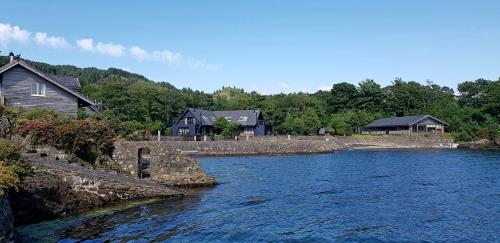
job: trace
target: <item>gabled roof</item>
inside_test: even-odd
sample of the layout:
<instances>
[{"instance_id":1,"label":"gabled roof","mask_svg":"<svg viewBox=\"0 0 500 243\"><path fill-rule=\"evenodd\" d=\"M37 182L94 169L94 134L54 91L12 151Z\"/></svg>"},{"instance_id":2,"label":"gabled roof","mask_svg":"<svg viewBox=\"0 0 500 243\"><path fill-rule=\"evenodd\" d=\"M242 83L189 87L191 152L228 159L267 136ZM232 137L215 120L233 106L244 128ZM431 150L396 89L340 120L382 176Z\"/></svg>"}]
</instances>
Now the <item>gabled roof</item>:
<instances>
[{"instance_id":1,"label":"gabled roof","mask_svg":"<svg viewBox=\"0 0 500 243\"><path fill-rule=\"evenodd\" d=\"M216 117L225 117L229 121L232 123L238 124L244 126L253 126L257 125L258 118L260 115L260 110L234 110L230 111L216 111L214 112Z\"/></svg>"},{"instance_id":2,"label":"gabled roof","mask_svg":"<svg viewBox=\"0 0 500 243\"><path fill-rule=\"evenodd\" d=\"M191 112L195 118L199 121L204 125L213 125L213 124L217 118L222 117L226 118L229 121L234 124L238 124L242 126L253 126L257 125L257 122L260 115L260 110L241 110L219 111L211 111L200 109L189 108L180 118L184 117L186 113Z\"/></svg>"},{"instance_id":3,"label":"gabled roof","mask_svg":"<svg viewBox=\"0 0 500 243\"><path fill-rule=\"evenodd\" d=\"M43 78L49 82L62 89L73 95L79 99L87 103L91 106L95 106L96 105L94 101L82 94L77 91L76 91L71 88L66 86L55 79L54 76L48 75L44 73L32 66L26 63L21 60L14 60L0 68L0 74L1 74L10 69L19 65L25 68ZM66 82L66 78L65 81L62 82ZM63 78L59 79L62 80Z\"/></svg>"},{"instance_id":4,"label":"gabled roof","mask_svg":"<svg viewBox=\"0 0 500 243\"><path fill-rule=\"evenodd\" d=\"M421 115L417 116L405 116L401 117L385 118L374 121L366 126L364 126L368 128L373 127L385 127L404 126L410 126L419 122L427 118L430 118L436 121L445 125L449 125L448 124L440 120L429 115Z\"/></svg>"},{"instance_id":5,"label":"gabled roof","mask_svg":"<svg viewBox=\"0 0 500 243\"><path fill-rule=\"evenodd\" d=\"M67 76L53 75L49 75L52 79L65 86L75 91L80 91L81 87L80 83L78 79L73 77Z\"/></svg>"}]
</instances>

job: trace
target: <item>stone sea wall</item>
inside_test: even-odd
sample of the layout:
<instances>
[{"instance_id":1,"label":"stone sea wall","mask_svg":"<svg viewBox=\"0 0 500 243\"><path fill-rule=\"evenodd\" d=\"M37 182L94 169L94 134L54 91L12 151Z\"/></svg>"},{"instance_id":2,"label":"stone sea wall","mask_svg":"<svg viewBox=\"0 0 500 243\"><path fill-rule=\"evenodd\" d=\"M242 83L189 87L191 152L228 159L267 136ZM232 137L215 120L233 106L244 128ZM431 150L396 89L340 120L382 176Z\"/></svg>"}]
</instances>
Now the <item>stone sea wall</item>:
<instances>
[{"instance_id":1,"label":"stone sea wall","mask_svg":"<svg viewBox=\"0 0 500 243\"><path fill-rule=\"evenodd\" d=\"M340 136L334 138L338 143L342 144L347 148L397 148L452 148L456 147L452 138L448 138L436 136L431 137L417 136L385 136L366 138L358 138L347 136L344 137Z\"/></svg>"}]
</instances>

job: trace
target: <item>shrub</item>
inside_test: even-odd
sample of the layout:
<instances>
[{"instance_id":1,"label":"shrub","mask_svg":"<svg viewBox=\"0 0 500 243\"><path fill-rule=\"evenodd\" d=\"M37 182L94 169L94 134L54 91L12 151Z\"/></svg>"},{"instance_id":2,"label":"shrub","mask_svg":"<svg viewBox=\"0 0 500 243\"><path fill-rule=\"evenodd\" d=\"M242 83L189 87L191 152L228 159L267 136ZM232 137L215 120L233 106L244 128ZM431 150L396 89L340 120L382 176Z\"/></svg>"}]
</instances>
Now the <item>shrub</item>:
<instances>
[{"instance_id":1,"label":"shrub","mask_svg":"<svg viewBox=\"0 0 500 243\"><path fill-rule=\"evenodd\" d=\"M23 146L12 141L7 139L0 138L0 160L6 162L18 161L22 158L21 157L20 151L22 150Z\"/></svg>"},{"instance_id":2,"label":"shrub","mask_svg":"<svg viewBox=\"0 0 500 243\"><path fill-rule=\"evenodd\" d=\"M231 123L223 117L218 117L214 123L214 131L215 133L226 137L231 136L238 135L239 133L239 128L240 128L238 124L233 124Z\"/></svg>"},{"instance_id":3,"label":"shrub","mask_svg":"<svg viewBox=\"0 0 500 243\"><path fill-rule=\"evenodd\" d=\"M16 165L6 165L5 161L0 161L0 198L3 197L4 193L10 188L16 188L17 190L17 185L20 181L20 179L18 173L17 174L18 169Z\"/></svg>"},{"instance_id":4,"label":"shrub","mask_svg":"<svg viewBox=\"0 0 500 243\"><path fill-rule=\"evenodd\" d=\"M103 120L79 120L58 126L56 130L54 146L59 149L62 149L70 153L74 154L79 158L94 165L97 159L106 155L111 156L112 151L116 134L115 133L108 122Z\"/></svg>"},{"instance_id":5,"label":"shrub","mask_svg":"<svg viewBox=\"0 0 500 243\"><path fill-rule=\"evenodd\" d=\"M20 152L23 146L12 141L6 139L0 138L0 198L4 194L6 190L12 187L16 188L16 186L20 181L20 177L25 175L25 174L29 173L30 169L29 165L28 165L21 160L21 156Z\"/></svg>"},{"instance_id":6,"label":"shrub","mask_svg":"<svg viewBox=\"0 0 500 243\"><path fill-rule=\"evenodd\" d=\"M36 119L27 122L19 127L19 134L24 137L28 138L31 144L36 145L52 144L54 139L55 127L54 121L51 119Z\"/></svg>"}]
</instances>

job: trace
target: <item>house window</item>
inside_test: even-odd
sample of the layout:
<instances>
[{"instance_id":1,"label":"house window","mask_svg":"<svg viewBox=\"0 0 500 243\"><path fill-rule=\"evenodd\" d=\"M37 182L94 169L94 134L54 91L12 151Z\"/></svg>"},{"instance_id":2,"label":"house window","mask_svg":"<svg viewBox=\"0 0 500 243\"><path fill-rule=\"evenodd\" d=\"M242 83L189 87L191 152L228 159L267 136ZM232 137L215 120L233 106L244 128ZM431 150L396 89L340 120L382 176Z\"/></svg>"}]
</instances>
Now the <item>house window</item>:
<instances>
[{"instance_id":1,"label":"house window","mask_svg":"<svg viewBox=\"0 0 500 243\"><path fill-rule=\"evenodd\" d=\"M45 96L45 83L38 81L32 83L31 91L31 95L34 96Z\"/></svg>"},{"instance_id":2,"label":"house window","mask_svg":"<svg viewBox=\"0 0 500 243\"><path fill-rule=\"evenodd\" d=\"M254 132L254 128L252 127L245 127L244 129L244 133L249 134L253 134Z\"/></svg>"},{"instance_id":3,"label":"house window","mask_svg":"<svg viewBox=\"0 0 500 243\"><path fill-rule=\"evenodd\" d=\"M242 122L247 122L248 118L247 116L242 116L244 117L239 117L239 120L237 121Z\"/></svg>"},{"instance_id":4,"label":"house window","mask_svg":"<svg viewBox=\"0 0 500 243\"><path fill-rule=\"evenodd\" d=\"M189 128L180 128L178 131L178 135L183 136L189 135Z\"/></svg>"},{"instance_id":5,"label":"house window","mask_svg":"<svg viewBox=\"0 0 500 243\"><path fill-rule=\"evenodd\" d=\"M187 120L187 124L193 124L194 119L192 117L188 117Z\"/></svg>"},{"instance_id":6,"label":"house window","mask_svg":"<svg viewBox=\"0 0 500 243\"><path fill-rule=\"evenodd\" d=\"M225 117L226 120L230 122L232 121L232 117Z\"/></svg>"}]
</instances>

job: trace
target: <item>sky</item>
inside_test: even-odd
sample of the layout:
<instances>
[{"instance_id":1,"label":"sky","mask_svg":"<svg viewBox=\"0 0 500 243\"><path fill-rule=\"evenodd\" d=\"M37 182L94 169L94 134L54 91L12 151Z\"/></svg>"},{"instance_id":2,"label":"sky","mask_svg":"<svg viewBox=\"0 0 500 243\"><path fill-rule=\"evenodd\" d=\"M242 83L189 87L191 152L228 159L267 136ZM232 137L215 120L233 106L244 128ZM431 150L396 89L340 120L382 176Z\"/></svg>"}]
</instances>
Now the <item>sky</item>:
<instances>
[{"instance_id":1,"label":"sky","mask_svg":"<svg viewBox=\"0 0 500 243\"><path fill-rule=\"evenodd\" d=\"M297 92L312 92L330 89L334 83L345 82L356 84L367 78L373 79L385 87L396 77L423 82L430 80L437 84L455 88L459 82L481 78L497 80L500 76L500 1L421 0L417 1L367 1L356 0L334 1L278 1L274 0L208 1L92 1L18 1L3 1L0 17L0 49L3 55L11 51L22 54L24 58L52 64L68 64L81 67L118 68L141 74L152 80L169 82L179 88L185 87L211 92L225 86L233 86L265 94Z\"/></svg>"}]
</instances>

